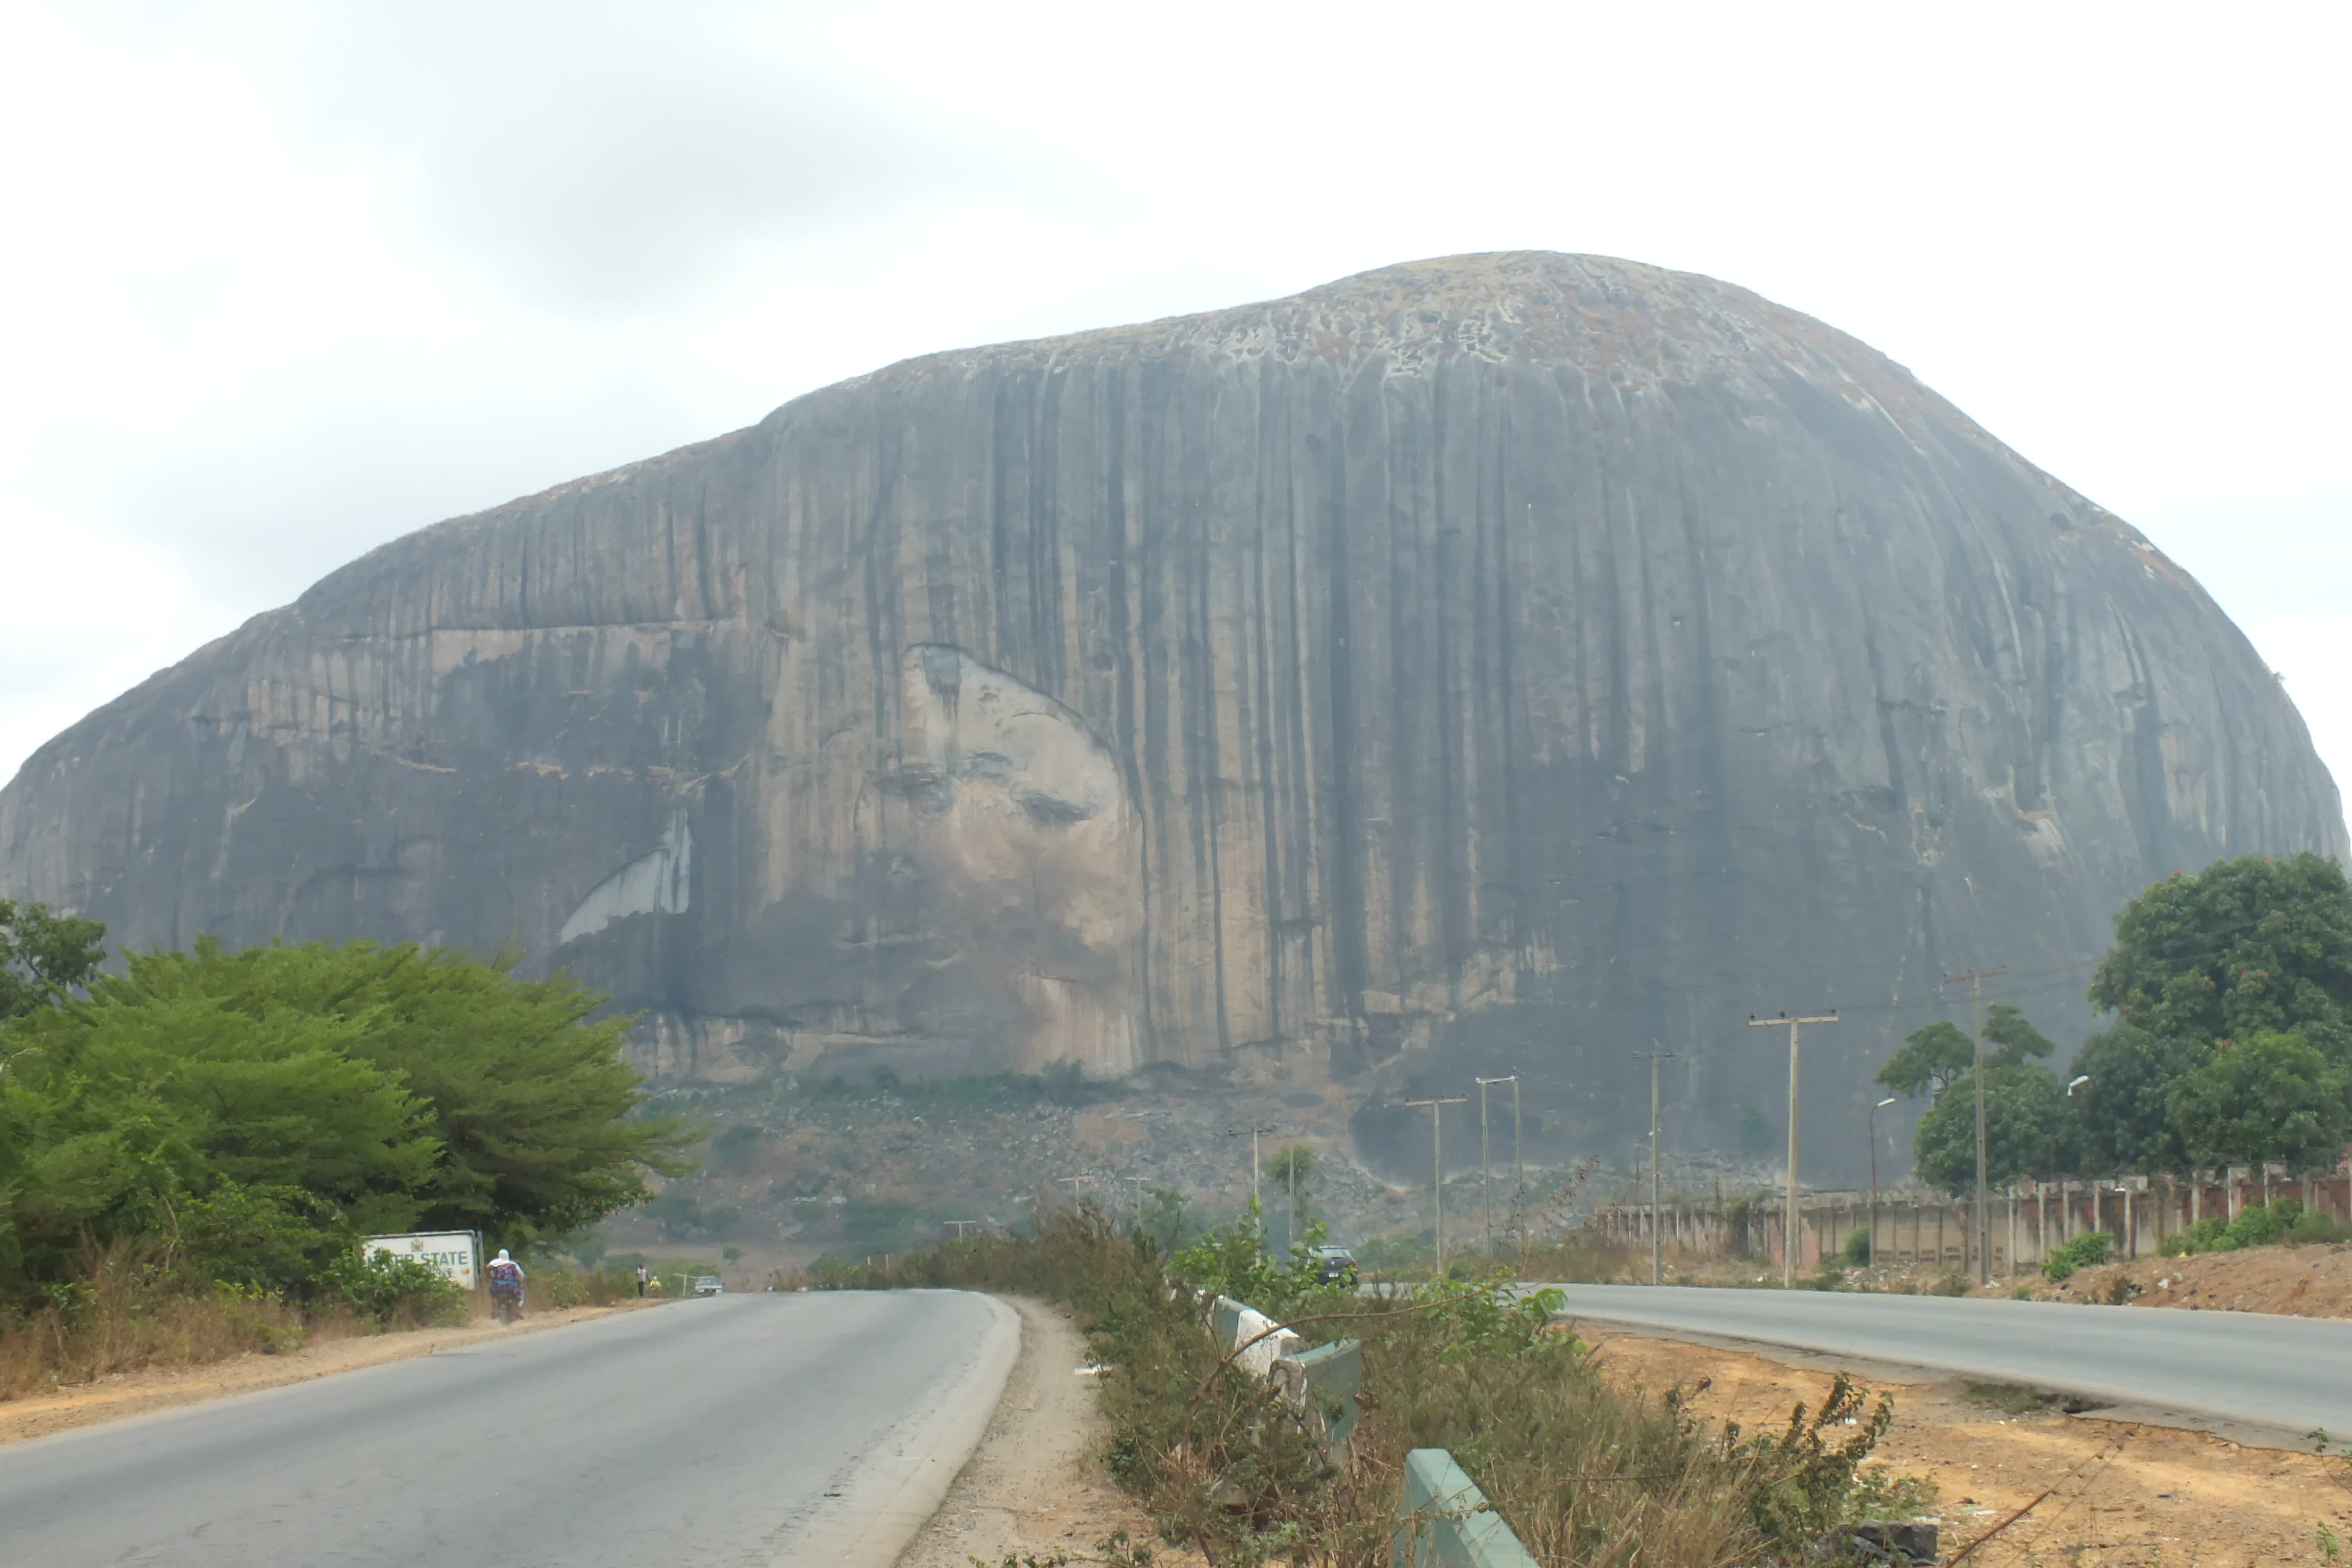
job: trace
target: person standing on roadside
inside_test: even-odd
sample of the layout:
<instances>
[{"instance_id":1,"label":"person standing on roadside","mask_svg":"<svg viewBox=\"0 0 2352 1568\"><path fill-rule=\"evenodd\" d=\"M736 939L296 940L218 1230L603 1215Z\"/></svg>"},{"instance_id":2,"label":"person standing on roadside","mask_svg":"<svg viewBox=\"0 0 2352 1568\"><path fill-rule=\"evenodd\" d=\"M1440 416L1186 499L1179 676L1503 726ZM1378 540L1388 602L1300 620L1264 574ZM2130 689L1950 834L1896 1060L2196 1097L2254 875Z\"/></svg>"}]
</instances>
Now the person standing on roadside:
<instances>
[{"instance_id":1,"label":"person standing on roadside","mask_svg":"<svg viewBox=\"0 0 2352 1568\"><path fill-rule=\"evenodd\" d=\"M648 1270L646 1265L642 1262L635 1267L635 1273L636 1294L641 1299L646 1295Z\"/></svg>"}]
</instances>

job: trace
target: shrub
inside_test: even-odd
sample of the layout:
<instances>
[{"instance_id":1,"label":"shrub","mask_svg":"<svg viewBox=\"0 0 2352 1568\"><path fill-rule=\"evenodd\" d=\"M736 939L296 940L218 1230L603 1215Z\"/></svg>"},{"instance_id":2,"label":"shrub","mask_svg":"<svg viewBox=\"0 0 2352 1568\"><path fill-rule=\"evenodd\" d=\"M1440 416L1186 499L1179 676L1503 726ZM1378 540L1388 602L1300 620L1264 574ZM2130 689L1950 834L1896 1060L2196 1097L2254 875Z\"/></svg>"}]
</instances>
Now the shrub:
<instances>
[{"instance_id":1,"label":"shrub","mask_svg":"<svg viewBox=\"0 0 2352 1568\"><path fill-rule=\"evenodd\" d=\"M569 1310L584 1304L588 1298L588 1288L582 1277L568 1270L554 1270L546 1277L546 1300L549 1306L557 1310Z\"/></svg>"},{"instance_id":2,"label":"shrub","mask_svg":"<svg viewBox=\"0 0 2352 1568\"><path fill-rule=\"evenodd\" d=\"M1848 1233L1843 1250L1845 1262L1851 1267L1867 1267L1872 1261L1873 1250L1870 1232L1867 1226L1855 1226Z\"/></svg>"},{"instance_id":3,"label":"shrub","mask_svg":"<svg viewBox=\"0 0 2352 1568\"><path fill-rule=\"evenodd\" d=\"M1551 1327L1552 1300L1517 1299L1506 1276L1433 1283L1409 1298L1370 1300L1308 1284L1288 1260L1263 1258L1252 1225L1227 1226L1171 1260L1170 1271L1230 1290L1313 1341L1352 1336L1363 1344L1366 1407L1351 1466L1333 1466L1300 1431L1275 1394L1223 1363L1193 1289L1171 1291L1148 1234L1121 1232L1095 1209L1046 1218L1034 1236L971 1237L908 1255L888 1269L828 1267L818 1283L845 1288L954 1285L1023 1291L1069 1304L1101 1366L1110 1471L1171 1541L1234 1568L1274 1561L1354 1564L1387 1561L1404 1451L1418 1447L1448 1447L1541 1562L1612 1562L1633 1542L1646 1568L1711 1568L1732 1562L1795 1561L1825 1532L1854 1520L1916 1510L1918 1489L1864 1477L1859 1468L1891 1419L1884 1401L1873 1411L1843 1378L1818 1412L1800 1405L1785 1426L1755 1436L1699 1423L1679 1390L1653 1395L1612 1389L1582 1342Z\"/></svg>"},{"instance_id":4,"label":"shrub","mask_svg":"<svg viewBox=\"0 0 2352 1568\"><path fill-rule=\"evenodd\" d=\"M2235 1250L2251 1247L2281 1244L2336 1244L2352 1238L2352 1229L2319 1210L2305 1211L2298 1198L2283 1195L2267 1205L2258 1202L2247 1203L2234 1221L2224 1221L2220 1215L2208 1215L2186 1231L2166 1237L2160 1250L2167 1257Z\"/></svg>"},{"instance_id":5,"label":"shrub","mask_svg":"<svg viewBox=\"0 0 2352 1568\"><path fill-rule=\"evenodd\" d=\"M411 1258L382 1253L362 1255L354 1252L340 1255L321 1270L318 1280L321 1298L348 1306L354 1313L382 1328L399 1321L417 1326L446 1326L465 1321L470 1306L467 1293L429 1266Z\"/></svg>"},{"instance_id":6,"label":"shrub","mask_svg":"<svg viewBox=\"0 0 2352 1568\"><path fill-rule=\"evenodd\" d=\"M2113 1237L2105 1231L2092 1231L2076 1236L2054 1249L2044 1262L2042 1272L2053 1282L2066 1280L2080 1268L2107 1263L2113 1256Z\"/></svg>"}]
</instances>

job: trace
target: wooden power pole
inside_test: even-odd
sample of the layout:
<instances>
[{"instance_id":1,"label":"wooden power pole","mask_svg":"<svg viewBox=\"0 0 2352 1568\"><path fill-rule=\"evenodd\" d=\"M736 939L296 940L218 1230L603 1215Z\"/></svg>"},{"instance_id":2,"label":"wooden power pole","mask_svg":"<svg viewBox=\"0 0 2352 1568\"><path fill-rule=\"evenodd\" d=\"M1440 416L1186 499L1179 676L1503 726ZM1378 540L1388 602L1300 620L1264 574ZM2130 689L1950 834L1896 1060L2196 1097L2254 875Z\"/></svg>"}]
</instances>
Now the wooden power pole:
<instances>
[{"instance_id":1,"label":"wooden power pole","mask_svg":"<svg viewBox=\"0 0 2352 1568\"><path fill-rule=\"evenodd\" d=\"M1788 1154L1783 1241L1783 1289L1792 1289L1799 1236L1798 1213L1799 1118L1800 1102L1799 1078L1801 1026L1807 1024L1832 1024L1839 1021L1835 1011L1826 1016L1791 1018L1784 1014L1771 1018L1749 1017L1750 1026L1785 1026L1789 1029L1790 1049L1788 1127Z\"/></svg>"},{"instance_id":2,"label":"wooden power pole","mask_svg":"<svg viewBox=\"0 0 2352 1568\"><path fill-rule=\"evenodd\" d=\"M1974 1227L1980 1285L1991 1284L1990 1248L1988 1180L1988 1124L1985 1058L1982 1037L1983 1022L1982 982L2006 973L2004 968L1945 975L1945 984L1969 983L1973 1003L1973 1074L1975 1088L1976 1173Z\"/></svg>"},{"instance_id":3,"label":"wooden power pole","mask_svg":"<svg viewBox=\"0 0 2352 1568\"><path fill-rule=\"evenodd\" d=\"M1675 1058L1675 1053L1658 1050L1646 1053L1635 1053L1636 1059L1648 1059L1651 1069L1650 1164L1652 1255L1652 1284L1662 1285L1662 1235L1659 1183L1659 1151L1658 1147L1660 1103L1659 1062Z\"/></svg>"}]
</instances>

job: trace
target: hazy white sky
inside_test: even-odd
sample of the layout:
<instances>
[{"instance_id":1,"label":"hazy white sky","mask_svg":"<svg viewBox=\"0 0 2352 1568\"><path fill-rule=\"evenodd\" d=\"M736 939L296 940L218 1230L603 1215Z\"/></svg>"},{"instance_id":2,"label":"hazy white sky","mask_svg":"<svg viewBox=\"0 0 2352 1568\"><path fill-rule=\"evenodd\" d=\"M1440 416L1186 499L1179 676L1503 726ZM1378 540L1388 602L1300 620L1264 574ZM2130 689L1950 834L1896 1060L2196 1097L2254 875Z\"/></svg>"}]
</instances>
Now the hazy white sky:
<instances>
[{"instance_id":1,"label":"hazy white sky","mask_svg":"<svg viewBox=\"0 0 2352 1568\"><path fill-rule=\"evenodd\" d=\"M2352 385L2347 255L2352 8L2332 5L1437 5L770 4L33 5L0 0L0 776L83 712L373 544L420 525L748 423L795 394L915 353L1223 306L1413 257L1518 247L1601 252L1723 277L1827 320L1899 359L2032 460L2137 523L2202 579L2285 678L2340 777L2352 776Z\"/></svg>"}]
</instances>

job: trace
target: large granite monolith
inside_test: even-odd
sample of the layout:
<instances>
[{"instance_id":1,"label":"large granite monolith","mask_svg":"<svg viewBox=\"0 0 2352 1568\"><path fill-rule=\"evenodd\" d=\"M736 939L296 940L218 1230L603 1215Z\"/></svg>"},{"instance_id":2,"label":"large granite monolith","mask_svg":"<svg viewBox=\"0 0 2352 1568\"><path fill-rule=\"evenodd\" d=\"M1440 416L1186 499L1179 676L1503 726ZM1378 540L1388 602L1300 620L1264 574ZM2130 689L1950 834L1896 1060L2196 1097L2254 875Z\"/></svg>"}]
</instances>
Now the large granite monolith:
<instances>
[{"instance_id":1,"label":"large granite monolith","mask_svg":"<svg viewBox=\"0 0 2352 1568\"><path fill-rule=\"evenodd\" d=\"M1748 1013L1843 1006L1847 1022L1809 1033L1807 1080L1822 1174L1860 1158L1859 1109L1883 1051L1935 1013L1944 971L2007 966L2009 994L2064 1039L2119 901L2158 875L2244 850L2346 849L2339 798L2282 687L2209 596L2137 531L2033 467L1865 344L1734 286L1613 259L1511 253L1390 267L1265 305L912 361L798 398L751 428L422 531L373 552L89 716L37 752L0 797L0 888L97 915L131 942L365 935L527 950L643 1009L646 1061L664 1074L728 1079L764 1068L957 1073L1076 1061L1106 1075L1163 1061L1393 1089L1518 1068L1544 1147L1630 1140L1646 1075L1629 1053L1664 1046L1682 1148L1778 1129L1786 1054ZM1358 1125L1376 1155L1408 1127L1374 1105Z\"/></svg>"}]
</instances>

